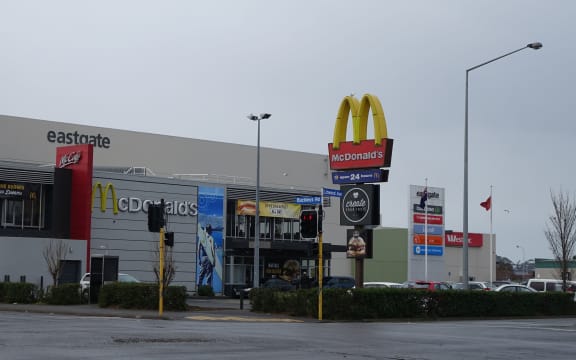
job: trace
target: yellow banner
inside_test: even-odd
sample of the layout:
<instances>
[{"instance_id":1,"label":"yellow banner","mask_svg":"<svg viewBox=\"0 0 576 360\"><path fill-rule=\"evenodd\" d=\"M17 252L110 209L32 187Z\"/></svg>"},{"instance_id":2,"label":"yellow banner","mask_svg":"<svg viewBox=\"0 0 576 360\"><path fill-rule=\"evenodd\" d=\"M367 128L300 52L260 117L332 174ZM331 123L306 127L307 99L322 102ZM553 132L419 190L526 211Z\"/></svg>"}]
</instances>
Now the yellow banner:
<instances>
[{"instance_id":1,"label":"yellow banner","mask_svg":"<svg viewBox=\"0 0 576 360\"><path fill-rule=\"evenodd\" d=\"M260 216L269 217L287 218L298 219L301 210L301 206L297 204L278 202L270 202L260 201L259 206ZM249 200L237 200L236 213L238 215L244 215L255 216L256 212L256 202Z\"/></svg>"}]
</instances>

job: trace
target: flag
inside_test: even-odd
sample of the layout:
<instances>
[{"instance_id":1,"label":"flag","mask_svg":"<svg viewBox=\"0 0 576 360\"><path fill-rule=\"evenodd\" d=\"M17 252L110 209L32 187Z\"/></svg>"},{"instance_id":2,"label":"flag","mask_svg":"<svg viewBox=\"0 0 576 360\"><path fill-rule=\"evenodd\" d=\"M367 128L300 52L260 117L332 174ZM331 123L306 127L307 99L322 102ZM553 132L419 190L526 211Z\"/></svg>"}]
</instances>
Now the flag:
<instances>
[{"instance_id":1,"label":"flag","mask_svg":"<svg viewBox=\"0 0 576 360\"><path fill-rule=\"evenodd\" d=\"M480 203L480 207L481 205L487 211L489 211L491 207L491 196L487 198L486 201Z\"/></svg>"},{"instance_id":2,"label":"flag","mask_svg":"<svg viewBox=\"0 0 576 360\"><path fill-rule=\"evenodd\" d=\"M426 187L422 193L419 206L420 207L424 209L425 208L427 199L428 199L427 189Z\"/></svg>"}]
</instances>

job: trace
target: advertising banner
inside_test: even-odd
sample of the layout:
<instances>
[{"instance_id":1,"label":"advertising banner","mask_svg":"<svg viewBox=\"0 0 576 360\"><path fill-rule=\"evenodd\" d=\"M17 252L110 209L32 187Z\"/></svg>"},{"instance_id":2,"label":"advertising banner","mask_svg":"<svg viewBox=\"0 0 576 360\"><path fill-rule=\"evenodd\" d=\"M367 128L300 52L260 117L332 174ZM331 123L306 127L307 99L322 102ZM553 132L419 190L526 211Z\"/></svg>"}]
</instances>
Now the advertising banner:
<instances>
[{"instance_id":1,"label":"advertising banner","mask_svg":"<svg viewBox=\"0 0 576 360\"><path fill-rule=\"evenodd\" d=\"M224 217L224 188L218 187L198 186L198 208L197 257L197 275L196 282L197 286L211 286L215 293L223 293L223 256L224 252L223 243Z\"/></svg>"},{"instance_id":2,"label":"advertising banner","mask_svg":"<svg viewBox=\"0 0 576 360\"><path fill-rule=\"evenodd\" d=\"M259 208L260 216L269 217L287 218L298 219L301 211L301 205L297 204L280 202L272 202L260 201ZM247 200L238 200L236 207L236 215L244 215L255 216L256 212L256 205L255 201Z\"/></svg>"}]
</instances>

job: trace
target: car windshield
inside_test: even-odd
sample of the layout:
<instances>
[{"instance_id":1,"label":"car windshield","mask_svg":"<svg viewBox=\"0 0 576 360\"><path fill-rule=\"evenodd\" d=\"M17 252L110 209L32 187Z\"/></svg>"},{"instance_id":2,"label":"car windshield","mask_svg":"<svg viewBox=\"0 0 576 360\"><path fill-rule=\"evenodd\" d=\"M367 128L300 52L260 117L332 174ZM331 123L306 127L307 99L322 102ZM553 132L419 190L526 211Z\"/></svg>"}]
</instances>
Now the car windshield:
<instances>
[{"instance_id":1,"label":"car windshield","mask_svg":"<svg viewBox=\"0 0 576 360\"><path fill-rule=\"evenodd\" d=\"M128 274L119 274L118 277L118 281L121 282L139 282L139 280L138 280L132 276Z\"/></svg>"}]
</instances>

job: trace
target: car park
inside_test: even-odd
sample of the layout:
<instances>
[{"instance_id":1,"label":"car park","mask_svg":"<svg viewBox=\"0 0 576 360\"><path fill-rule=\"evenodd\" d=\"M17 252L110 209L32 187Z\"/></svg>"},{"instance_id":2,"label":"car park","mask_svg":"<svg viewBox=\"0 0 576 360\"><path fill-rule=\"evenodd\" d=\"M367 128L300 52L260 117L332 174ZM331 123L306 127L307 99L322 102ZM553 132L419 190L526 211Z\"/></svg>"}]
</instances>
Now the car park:
<instances>
[{"instance_id":1,"label":"car park","mask_svg":"<svg viewBox=\"0 0 576 360\"><path fill-rule=\"evenodd\" d=\"M402 284L401 283L389 282L364 282L363 285L364 288L401 288Z\"/></svg>"},{"instance_id":2,"label":"car park","mask_svg":"<svg viewBox=\"0 0 576 360\"><path fill-rule=\"evenodd\" d=\"M524 285L518 284L504 284L493 290L496 292L501 292L520 293L537 293L537 291L530 287Z\"/></svg>"}]
</instances>

